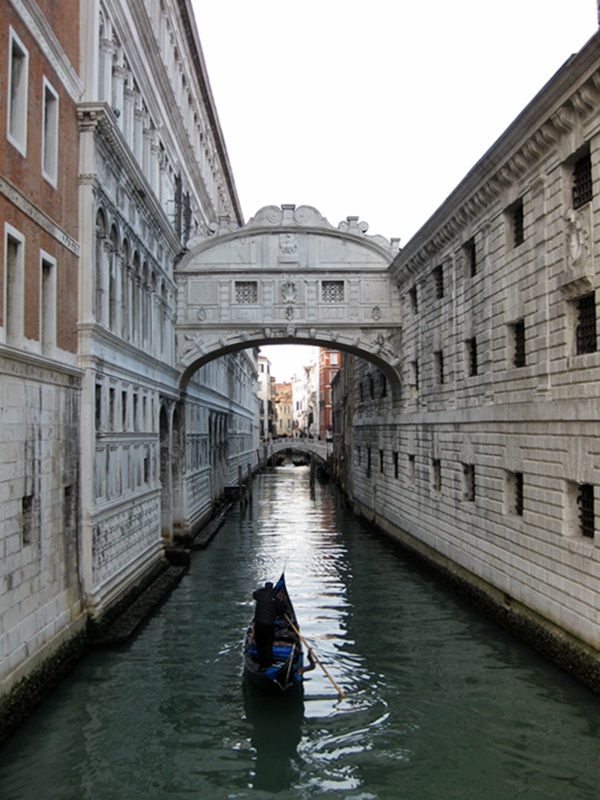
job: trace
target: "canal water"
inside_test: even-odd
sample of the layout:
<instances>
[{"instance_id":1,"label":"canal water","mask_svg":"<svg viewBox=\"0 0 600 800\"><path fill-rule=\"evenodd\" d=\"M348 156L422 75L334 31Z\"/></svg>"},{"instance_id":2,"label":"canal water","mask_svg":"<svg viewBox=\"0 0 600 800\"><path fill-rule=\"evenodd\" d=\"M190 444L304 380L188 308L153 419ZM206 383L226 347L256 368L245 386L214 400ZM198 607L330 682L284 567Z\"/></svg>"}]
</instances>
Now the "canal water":
<instances>
[{"instance_id":1,"label":"canal water","mask_svg":"<svg viewBox=\"0 0 600 800\"><path fill-rule=\"evenodd\" d=\"M311 496L307 468L284 467L255 480L253 505L233 510L208 549L193 555L191 569L169 599L130 644L120 649L91 653L0 753L0 800L240 800L247 798L382 800L598 800L600 793L600 715L598 698L473 611L342 508L329 486L318 486ZM276 579L284 568L302 630L333 679L346 695L342 698L320 667L307 675L303 695L267 697L244 685L241 674L241 640L253 610L251 592L266 579Z\"/></svg>"}]
</instances>

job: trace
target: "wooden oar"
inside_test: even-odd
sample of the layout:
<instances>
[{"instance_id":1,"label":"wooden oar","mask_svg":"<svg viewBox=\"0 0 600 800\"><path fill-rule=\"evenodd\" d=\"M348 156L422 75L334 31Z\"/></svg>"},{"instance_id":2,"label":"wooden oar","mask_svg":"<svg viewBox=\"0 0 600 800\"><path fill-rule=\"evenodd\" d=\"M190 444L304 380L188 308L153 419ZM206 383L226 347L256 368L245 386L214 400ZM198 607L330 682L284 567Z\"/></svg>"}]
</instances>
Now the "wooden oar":
<instances>
[{"instance_id":1,"label":"wooden oar","mask_svg":"<svg viewBox=\"0 0 600 800\"><path fill-rule=\"evenodd\" d=\"M345 694L339 685L337 684L308 643L290 618L286 614L286 619L296 634L304 644L312 655L316 662L321 668L340 696L340 698L345 698Z\"/></svg>"}]
</instances>

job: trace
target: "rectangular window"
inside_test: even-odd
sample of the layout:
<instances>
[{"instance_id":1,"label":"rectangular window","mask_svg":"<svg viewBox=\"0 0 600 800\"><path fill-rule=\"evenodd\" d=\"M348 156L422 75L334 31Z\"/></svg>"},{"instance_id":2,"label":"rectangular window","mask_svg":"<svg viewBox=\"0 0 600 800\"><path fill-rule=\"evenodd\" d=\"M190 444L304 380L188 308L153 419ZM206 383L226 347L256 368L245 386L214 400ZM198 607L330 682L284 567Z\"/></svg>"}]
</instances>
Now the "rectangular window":
<instances>
[{"instance_id":1,"label":"rectangular window","mask_svg":"<svg viewBox=\"0 0 600 800\"><path fill-rule=\"evenodd\" d=\"M394 478L398 480L399 474L399 455L397 451L393 451L393 456Z\"/></svg>"},{"instance_id":2,"label":"rectangular window","mask_svg":"<svg viewBox=\"0 0 600 800\"><path fill-rule=\"evenodd\" d=\"M42 252L41 256L40 329L40 340L42 353L52 356L56 343L56 262L51 256Z\"/></svg>"},{"instance_id":3,"label":"rectangular window","mask_svg":"<svg viewBox=\"0 0 600 800\"><path fill-rule=\"evenodd\" d=\"M594 486L591 484L580 484L577 498L580 534L584 537L589 538L594 538L595 532L595 519Z\"/></svg>"},{"instance_id":4,"label":"rectangular window","mask_svg":"<svg viewBox=\"0 0 600 800\"><path fill-rule=\"evenodd\" d=\"M409 291L409 295L411 307L414 314L418 313L418 300L417 287L415 284Z\"/></svg>"},{"instance_id":5,"label":"rectangular window","mask_svg":"<svg viewBox=\"0 0 600 800\"><path fill-rule=\"evenodd\" d=\"M235 302L238 304L258 304L258 286L256 281L235 281Z\"/></svg>"},{"instance_id":6,"label":"rectangular window","mask_svg":"<svg viewBox=\"0 0 600 800\"><path fill-rule=\"evenodd\" d=\"M577 209L585 205L590 202L593 196L593 190L591 164L591 159L588 146L587 152L580 156L575 162L573 167L572 182L572 192L573 208Z\"/></svg>"},{"instance_id":7,"label":"rectangular window","mask_svg":"<svg viewBox=\"0 0 600 800\"><path fill-rule=\"evenodd\" d=\"M576 354L582 354L596 352L597 348L596 315L595 292L581 297L577 301Z\"/></svg>"},{"instance_id":8,"label":"rectangular window","mask_svg":"<svg viewBox=\"0 0 600 800\"><path fill-rule=\"evenodd\" d=\"M475 238L473 237L464 244L463 248L466 270L466 274L474 277L477 273L477 258L475 242Z\"/></svg>"},{"instance_id":9,"label":"rectangular window","mask_svg":"<svg viewBox=\"0 0 600 800\"><path fill-rule=\"evenodd\" d=\"M524 242L524 214L523 201L521 198L512 206L509 212L510 216L510 221L512 233L512 243L514 247L517 247Z\"/></svg>"},{"instance_id":10,"label":"rectangular window","mask_svg":"<svg viewBox=\"0 0 600 800\"><path fill-rule=\"evenodd\" d=\"M477 345L476 337L473 337L467 340L466 345L467 371L469 376L474 376L478 374L478 368Z\"/></svg>"},{"instance_id":11,"label":"rectangular window","mask_svg":"<svg viewBox=\"0 0 600 800\"><path fill-rule=\"evenodd\" d=\"M323 280L321 286L321 298L324 303L331 304L338 304L344 302L344 281L331 281Z\"/></svg>"},{"instance_id":12,"label":"rectangular window","mask_svg":"<svg viewBox=\"0 0 600 800\"><path fill-rule=\"evenodd\" d=\"M462 467L463 469L463 496L466 501L473 502L475 501L476 494L475 471L475 465L463 463Z\"/></svg>"},{"instance_id":13,"label":"rectangular window","mask_svg":"<svg viewBox=\"0 0 600 800\"><path fill-rule=\"evenodd\" d=\"M382 475L384 471L384 450L380 449L379 452L379 471Z\"/></svg>"},{"instance_id":14,"label":"rectangular window","mask_svg":"<svg viewBox=\"0 0 600 800\"><path fill-rule=\"evenodd\" d=\"M28 79L28 52L15 32L11 28L9 40L8 110L7 119L7 135L9 140L22 154L26 156L27 131Z\"/></svg>"},{"instance_id":15,"label":"rectangular window","mask_svg":"<svg viewBox=\"0 0 600 800\"><path fill-rule=\"evenodd\" d=\"M101 383L96 383L95 388L95 425L97 434L102 431L102 396L103 396Z\"/></svg>"},{"instance_id":16,"label":"rectangular window","mask_svg":"<svg viewBox=\"0 0 600 800\"><path fill-rule=\"evenodd\" d=\"M432 459L432 489L437 492L441 491L441 459Z\"/></svg>"},{"instance_id":17,"label":"rectangular window","mask_svg":"<svg viewBox=\"0 0 600 800\"><path fill-rule=\"evenodd\" d=\"M522 516L524 507L523 493L524 487L523 472L508 472L506 475L506 485L505 508L506 513Z\"/></svg>"},{"instance_id":18,"label":"rectangular window","mask_svg":"<svg viewBox=\"0 0 600 800\"><path fill-rule=\"evenodd\" d=\"M367 455L366 472L367 476L371 476L371 448L367 446Z\"/></svg>"},{"instance_id":19,"label":"rectangular window","mask_svg":"<svg viewBox=\"0 0 600 800\"><path fill-rule=\"evenodd\" d=\"M444 369L444 364L443 351L434 351L434 364L437 384L443 385L445 380Z\"/></svg>"},{"instance_id":20,"label":"rectangular window","mask_svg":"<svg viewBox=\"0 0 600 800\"><path fill-rule=\"evenodd\" d=\"M433 271L433 277L435 289L435 295L438 300L444 297L444 280L443 267L438 265Z\"/></svg>"},{"instance_id":21,"label":"rectangular window","mask_svg":"<svg viewBox=\"0 0 600 800\"><path fill-rule=\"evenodd\" d=\"M24 258L25 242L24 237L10 226L5 225L5 267L4 306L5 312L4 317L5 339L7 344L17 347L21 345L24 332Z\"/></svg>"},{"instance_id":22,"label":"rectangular window","mask_svg":"<svg viewBox=\"0 0 600 800\"><path fill-rule=\"evenodd\" d=\"M415 482L415 474L416 470L415 467L415 463L416 459L414 454L408 454L407 475L408 482L412 484Z\"/></svg>"},{"instance_id":23,"label":"rectangular window","mask_svg":"<svg viewBox=\"0 0 600 800\"><path fill-rule=\"evenodd\" d=\"M42 130L42 176L54 186L56 186L58 169L58 143L59 121L59 101L58 94L44 77L43 86L43 107Z\"/></svg>"},{"instance_id":24,"label":"rectangular window","mask_svg":"<svg viewBox=\"0 0 600 800\"><path fill-rule=\"evenodd\" d=\"M419 388L419 364L418 360L411 361L411 379L412 385L417 392Z\"/></svg>"},{"instance_id":25,"label":"rectangular window","mask_svg":"<svg viewBox=\"0 0 600 800\"><path fill-rule=\"evenodd\" d=\"M34 495L28 495L23 497L22 498L22 543L25 547L33 542L34 532Z\"/></svg>"},{"instance_id":26,"label":"rectangular window","mask_svg":"<svg viewBox=\"0 0 600 800\"><path fill-rule=\"evenodd\" d=\"M512 328L513 336L513 365L516 367L522 367L526 365L525 332L525 324L523 319L513 324Z\"/></svg>"}]
</instances>

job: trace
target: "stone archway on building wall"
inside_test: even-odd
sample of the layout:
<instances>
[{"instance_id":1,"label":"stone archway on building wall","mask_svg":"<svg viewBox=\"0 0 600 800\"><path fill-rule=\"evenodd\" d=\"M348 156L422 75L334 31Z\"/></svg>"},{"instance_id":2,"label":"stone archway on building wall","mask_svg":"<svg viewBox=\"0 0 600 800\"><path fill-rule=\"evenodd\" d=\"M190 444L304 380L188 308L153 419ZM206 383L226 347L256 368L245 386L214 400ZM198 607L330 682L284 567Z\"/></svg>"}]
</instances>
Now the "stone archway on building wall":
<instances>
[{"instance_id":1,"label":"stone archway on building wall","mask_svg":"<svg viewBox=\"0 0 600 800\"><path fill-rule=\"evenodd\" d=\"M356 217L349 217L335 228L313 207L285 205L263 207L244 227L237 227L224 217L214 226L212 236L188 242L189 250L174 270L177 287L176 354L183 387L199 367L219 356L246 348L270 344L297 344L325 346L352 353L373 363L386 375L394 395L400 384L401 312L399 290L391 278L389 268L399 249L397 240L388 241L384 237L367 235L368 226Z\"/></svg>"}]
</instances>

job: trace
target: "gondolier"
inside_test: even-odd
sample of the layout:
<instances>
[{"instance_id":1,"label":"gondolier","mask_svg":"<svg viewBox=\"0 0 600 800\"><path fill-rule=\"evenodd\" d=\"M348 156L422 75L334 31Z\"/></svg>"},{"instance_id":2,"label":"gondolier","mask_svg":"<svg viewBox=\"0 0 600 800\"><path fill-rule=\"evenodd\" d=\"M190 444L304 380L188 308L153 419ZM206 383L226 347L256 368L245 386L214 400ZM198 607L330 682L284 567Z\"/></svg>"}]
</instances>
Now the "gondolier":
<instances>
[{"instance_id":1,"label":"gondolier","mask_svg":"<svg viewBox=\"0 0 600 800\"><path fill-rule=\"evenodd\" d=\"M278 616L282 616L286 610L285 604L276 596L272 582L266 582L264 586L253 593L253 598L256 602L256 606L254 618L254 633L257 646L259 666L263 668L269 667L273 660L273 645L275 630L275 621Z\"/></svg>"}]
</instances>

